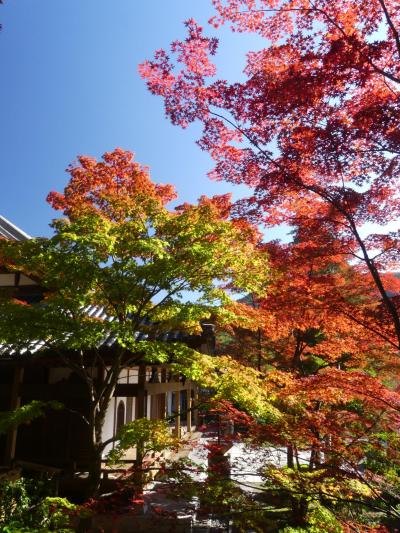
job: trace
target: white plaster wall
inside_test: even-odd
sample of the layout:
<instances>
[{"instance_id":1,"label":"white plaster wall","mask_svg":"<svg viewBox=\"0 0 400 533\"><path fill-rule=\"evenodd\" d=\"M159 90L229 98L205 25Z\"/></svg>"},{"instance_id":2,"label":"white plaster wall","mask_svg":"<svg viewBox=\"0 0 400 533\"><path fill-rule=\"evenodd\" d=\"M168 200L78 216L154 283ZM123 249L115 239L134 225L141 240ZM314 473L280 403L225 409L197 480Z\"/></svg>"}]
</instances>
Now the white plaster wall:
<instances>
[{"instance_id":1,"label":"white plaster wall","mask_svg":"<svg viewBox=\"0 0 400 533\"><path fill-rule=\"evenodd\" d=\"M135 397L128 397L126 403L126 423L128 423L134 420L135 420L136 399ZM129 414L129 406L131 403L131 411Z\"/></svg>"},{"instance_id":2,"label":"white plaster wall","mask_svg":"<svg viewBox=\"0 0 400 533\"><path fill-rule=\"evenodd\" d=\"M133 367L129 369L129 383L132 384L138 384L139 380L139 367Z\"/></svg>"},{"instance_id":3,"label":"white plaster wall","mask_svg":"<svg viewBox=\"0 0 400 533\"><path fill-rule=\"evenodd\" d=\"M125 403L125 413L127 413L126 397L113 397L107 410L103 427L102 436L103 440L106 440L114 436L116 411L118 405L121 400ZM118 382L126 384L138 384L138 367L123 368L119 375ZM135 420L136 404L136 398L132 398L132 420ZM103 455L104 458L112 448L112 443L105 448ZM148 413L150 412L148 405Z\"/></svg>"},{"instance_id":4,"label":"white plaster wall","mask_svg":"<svg viewBox=\"0 0 400 533\"><path fill-rule=\"evenodd\" d=\"M119 377L118 379L119 383L127 383L128 381L128 369L125 368L120 371Z\"/></svg>"},{"instance_id":5,"label":"white plaster wall","mask_svg":"<svg viewBox=\"0 0 400 533\"><path fill-rule=\"evenodd\" d=\"M121 399L125 403L125 411L127 407L125 397L113 397L111 400L106 412L104 425L102 431L102 436L103 442L114 436L116 409ZM138 367L133 367L128 369L122 369L118 379L119 383L138 384ZM72 374L72 370L65 368L51 368L49 372L49 383L53 384L66 379ZM132 397L132 420L135 420L136 406L136 398ZM150 418L151 406L151 398L149 395L147 403L147 418ZM108 453L112 448L112 444L109 444L105 449L103 453L103 458L105 458ZM96 372L92 372L94 375Z\"/></svg>"},{"instance_id":6,"label":"white plaster wall","mask_svg":"<svg viewBox=\"0 0 400 533\"><path fill-rule=\"evenodd\" d=\"M132 414L132 420L133 422L136 418L136 399L137 398L133 397Z\"/></svg>"},{"instance_id":7,"label":"white plaster wall","mask_svg":"<svg viewBox=\"0 0 400 533\"><path fill-rule=\"evenodd\" d=\"M138 382L138 367L130 367L132 368L128 368L122 369L119 375L118 382L120 383L133 384L137 384Z\"/></svg>"},{"instance_id":8,"label":"white plaster wall","mask_svg":"<svg viewBox=\"0 0 400 533\"><path fill-rule=\"evenodd\" d=\"M151 395L147 395L147 403L146 418L149 419L151 418L151 407L152 397Z\"/></svg>"},{"instance_id":9,"label":"white plaster wall","mask_svg":"<svg viewBox=\"0 0 400 533\"><path fill-rule=\"evenodd\" d=\"M114 436L114 419L115 415L114 415L116 407L120 399L120 398L113 397L111 400L106 413L104 425L103 424L102 437L103 441L104 441ZM103 453L103 458L105 458L107 454L112 448L112 444L109 444L105 449Z\"/></svg>"},{"instance_id":10,"label":"white plaster wall","mask_svg":"<svg viewBox=\"0 0 400 533\"><path fill-rule=\"evenodd\" d=\"M167 400L166 398L167 406L167 416L170 416L172 413L172 392L167 392Z\"/></svg>"},{"instance_id":11,"label":"white plaster wall","mask_svg":"<svg viewBox=\"0 0 400 533\"><path fill-rule=\"evenodd\" d=\"M11 287L15 286L15 275L13 272L12 274L6 273L2 273L0 276L0 286L5 287Z\"/></svg>"},{"instance_id":12,"label":"white plaster wall","mask_svg":"<svg viewBox=\"0 0 400 533\"><path fill-rule=\"evenodd\" d=\"M23 286L38 285L38 283L34 281L30 278L24 275L25 274L20 274L19 286Z\"/></svg>"}]
</instances>

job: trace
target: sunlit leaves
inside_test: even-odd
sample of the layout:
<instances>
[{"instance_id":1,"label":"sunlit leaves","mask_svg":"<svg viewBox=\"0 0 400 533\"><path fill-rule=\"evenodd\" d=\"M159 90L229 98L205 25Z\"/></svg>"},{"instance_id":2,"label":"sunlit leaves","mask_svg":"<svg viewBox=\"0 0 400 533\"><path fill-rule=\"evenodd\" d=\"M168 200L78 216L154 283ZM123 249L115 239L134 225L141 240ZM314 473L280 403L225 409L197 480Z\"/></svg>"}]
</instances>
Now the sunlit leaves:
<instances>
[{"instance_id":1,"label":"sunlit leaves","mask_svg":"<svg viewBox=\"0 0 400 533\"><path fill-rule=\"evenodd\" d=\"M22 424L27 424L37 418L45 416L46 410L51 409L59 410L63 408L63 404L56 401L51 401L47 402L36 400L34 400L12 411L6 412L0 412L0 434L6 434L11 430Z\"/></svg>"},{"instance_id":2,"label":"sunlit leaves","mask_svg":"<svg viewBox=\"0 0 400 533\"><path fill-rule=\"evenodd\" d=\"M160 452L169 448L178 446L178 439L172 436L167 422L163 420L149 420L145 418L140 418L122 426L117 435L118 442L116 446L112 449L108 455L108 459L111 464L118 464L127 450L138 446L142 448L144 454L149 451L154 452Z\"/></svg>"},{"instance_id":3,"label":"sunlit leaves","mask_svg":"<svg viewBox=\"0 0 400 533\"><path fill-rule=\"evenodd\" d=\"M400 342L400 321L397 307L386 298L387 284L382 271L400 269L398 232L379 231L364 239L366 222L383 226L400 218L399 180L399 93L400 75L398 59L400 53L399 16L396 2L379 0L350 2L341 0L313 3L303 0L214 0L215 13L210 22L216 27L225 24L235 31L256 34L265 39L265 48L248 53L244 80L234 83L214 79L214 70L205 70L193 80L190 74L204 63L203 54L215 54L214 41L206 37L202 29L190 21L188 38L171 46L171 57L162 51L141 66L140 71L150 90L164 98L166 113L173 123L184 127L198 120L204 128L199 147L209 152L216 163L210 177L233 183L243 183L253 188L253 195L236 203L235 215L269 225L286 224L300 228L302 241L309 246L318 242L318 261L341 256L369 274L383 302L386 323L379 333L398 347ZM360 323L369 322L368 314L357 318Z\"/></svg>"},{"instance_id":4,"label":"sunlit leaves","mask_svg":"<svg viewBox=\"0 0 400 533\"><path fill-rule=\"evenodd\" d=\"M53 226L55 233L50 239L34 239L19 243L2 241L0 245L2 261L9 269L36 276L46 291L46 300L39 306L22 306L2 298L3 321L12 320L11 326L2 328L2 340L23 345L34 339L43 339L49 347L84 349L97 347L105 336L113 336L122 348L134 351L135 335L140 331L153 340L167 330L199 331L199 320L209 317L215 306L229 301L225 288L258 292L265 290L269 277L265 251L257 249L258 233L247 224L229 221L229 197L201 198L197 205L182 205L173 213L163 205L171 198L170 188L157 186L151 181L146 170L131 159L133 154L117 149L104 155L104 162L98 162L82 156L77 167L70 167L71 179L63 195L53 194L49 198L55 207L63 209L68 218L54 221ZM102 306L112 321L86 315L88 306Z\"/></svg>"}]
</instances>

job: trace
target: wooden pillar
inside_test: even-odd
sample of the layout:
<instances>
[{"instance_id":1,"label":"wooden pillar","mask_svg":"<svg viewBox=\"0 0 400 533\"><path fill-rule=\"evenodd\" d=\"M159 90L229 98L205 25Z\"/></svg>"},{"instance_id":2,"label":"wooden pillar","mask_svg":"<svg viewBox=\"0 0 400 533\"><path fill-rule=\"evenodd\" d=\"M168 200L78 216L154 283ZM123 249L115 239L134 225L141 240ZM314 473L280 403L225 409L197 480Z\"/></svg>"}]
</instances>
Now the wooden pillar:
<instances>
[{"instance_id":1,"label":"wooden pillar","mask_svg":"<svg viewBox=\"0 0 400 533\"><path fill-rule=\"evenodd\" d=\"M191 432L192 430L192 403L193 405L191 394L191 388L189 384L189 388L186 390L187 400L187 411L186 416L187 428L187 432Z\"/></svg>"},{"instance_id":2,"label":"wooden pillar","mask_svg":"<svg viewBox=\"0 0 400 533\"><path fill-rule=\"evenodd\" d=\"M159 394L158 395L158 418L162 420L164 420L166 417L166 393L161 393Z\"/></svg>"},{"instance_id":3,"label":"wooden pillar","mask_svg":"<svg viewBox=\"0 0 400 533\"><path fill-rule=\"evenodd\" d=\"M22 384L24 371L23 367L15 367L10 400L9 408L11 412L19 408L21 404L20 391L20 385ZM5 465L10 466L14 460L15 456L17 437L17 426L9 432L7 436L4 460Z\"/></svg>"},{"instance_id":4,"label":"wooden pillar","mask_svg":"<svg viewBox=\"0 0 400 533\"><path fill-rule=\"evenodd\" d=\"M175 415L176 415L175 422L175 435L179 438L181 438L181 422L180 417L181 413L180 396L180 392L179 390L175 392L175 396L176 400L175 402L176 406Z\"/></svg>"},{"instance_id":5,"label":"wooden pillar","mask_svg":"<svg viewBox=\"0 0 400 533\"><path fill-rule=\"evenodd\" d=\"M198 428L199 426L199 421L198 410L197 408L199 400L198 387L197 385L194 385L194 397L191 401L191 407L195 406L195 407L192 412L192 424Z\"/></svg>"},{"instance_id":6,"label":"wooden pillar","mask_svg":"<svg viewBox=\"0 0 400 533\"><path fill-rule=\"evenodd\" d=\"M146 374L146 365L140 365L138 371L139 372L138 379L138 392L135 403L136 407L135 412L135 419L142 418L146 417L146 400L145 396Z\"/></svg>"}]
</instances>

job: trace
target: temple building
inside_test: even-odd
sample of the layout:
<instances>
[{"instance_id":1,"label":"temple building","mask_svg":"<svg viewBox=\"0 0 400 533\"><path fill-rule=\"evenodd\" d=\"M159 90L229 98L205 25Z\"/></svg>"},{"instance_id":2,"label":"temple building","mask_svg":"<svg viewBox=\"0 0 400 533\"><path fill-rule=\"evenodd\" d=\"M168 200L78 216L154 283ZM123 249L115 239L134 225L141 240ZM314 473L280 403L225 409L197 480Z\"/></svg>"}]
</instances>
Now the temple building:
<instances>
[{"instance_id":1,"label":"temple building","mask_svg":"<svg viewBox=\"0 0 400 533\"><path fill-rule=\"evenodd\" d=\"M63 363L61 359L38 339L27 348L19 351L7 346L0 346L0 412L13 410L33 400L57 400L65 406L62 410L49 409L46 415L20 426L5 436L0 436L0 464L30 463L73 471L85 471L89 455L88 447L89 439L87 426L78 414L85 415L87 411L88 390L81 378ZM171 372L168 364L160 365L141 365L121 369L118 384L107 410L103 430L103 441L113 437L122 425L138 418L164 419L169 417L172 431L179 435L193 430L197 423L196 399L198 392L197 385ZM44 292L39 279L33 279L22 272L10 272L0 266L0 289L12 291L15 296L31 304L40 302ZM166 332L160 340L167 342L180 342L205 353L212 353L214 346L213 326L204 323L201 335L186 335L176 331ZM31 237L0 215L0 238L15 240L25 240ZM111 360L116 341L112 338L106 338L98 349L102 350L104 361ZM90 315L102 320L108 318L103 308L91 305L85 311ZM141 339L141 333L137 332L137 340ZM134 451L127 457L134 457ZM94 368L94 377L98 369Z\"/></svg>"}]
</instances>

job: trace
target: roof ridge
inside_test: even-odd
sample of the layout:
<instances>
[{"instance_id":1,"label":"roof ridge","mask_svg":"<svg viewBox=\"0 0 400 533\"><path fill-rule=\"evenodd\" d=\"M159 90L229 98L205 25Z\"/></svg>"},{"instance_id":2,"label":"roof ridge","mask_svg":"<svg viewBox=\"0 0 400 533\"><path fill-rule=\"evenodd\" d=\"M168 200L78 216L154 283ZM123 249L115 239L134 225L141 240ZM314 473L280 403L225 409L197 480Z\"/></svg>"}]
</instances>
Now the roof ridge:
<instances>
[{"instance_id":1,"label":"roof ridge","mask_svg":"<svg viewBox=\"0 0 400 533\"><path fill-rule=\"evenodd\" d=\"M12 223L4 217L0 215L0 236L4 237L11 240L22 241L27 240L32 238L31 236Z\"/></svg>"}]
</instances>

